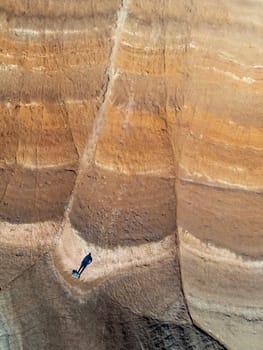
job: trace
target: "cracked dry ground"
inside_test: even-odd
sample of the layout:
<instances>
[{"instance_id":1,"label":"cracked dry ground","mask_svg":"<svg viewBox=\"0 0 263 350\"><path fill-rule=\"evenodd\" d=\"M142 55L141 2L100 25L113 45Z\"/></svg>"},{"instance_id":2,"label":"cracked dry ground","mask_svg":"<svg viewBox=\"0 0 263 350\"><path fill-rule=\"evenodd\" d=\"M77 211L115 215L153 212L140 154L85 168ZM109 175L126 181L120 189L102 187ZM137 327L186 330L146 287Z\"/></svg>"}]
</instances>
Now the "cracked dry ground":
<instances>
[{"instance_id":1,"label":"cracked dry ground","mask_svg":"<svg viewBox=\"0 0 263 350\"><path fill-rule=\"evenodd\" d=\"M0 0L0 167L0 350L121 350L250 350L263 350L263 232L262 228L263 186L263 7L259 0L221 0L93 0ZM78 281L71 277L71 271L90 250L94 260Z\"/></svg>"}]
</instances>

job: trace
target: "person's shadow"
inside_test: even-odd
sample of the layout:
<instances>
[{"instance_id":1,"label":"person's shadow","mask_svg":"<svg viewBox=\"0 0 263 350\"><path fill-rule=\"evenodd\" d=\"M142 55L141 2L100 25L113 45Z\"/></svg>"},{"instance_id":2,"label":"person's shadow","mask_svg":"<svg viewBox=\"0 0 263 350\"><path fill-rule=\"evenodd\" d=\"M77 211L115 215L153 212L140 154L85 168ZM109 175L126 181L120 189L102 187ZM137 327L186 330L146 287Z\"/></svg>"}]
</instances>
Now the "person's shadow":
<instances>
[{"instance_id":1,"label":"person's shadow","mask_svg":"<svg viewBox=\"0 0 263 350\"><path fill-rule=\"evenodd\" d=\"M72 271L72 275L77 278L80 278L81 275L85 269L90 263L91 265L92 259L91 253L87 254L89 255L86 255L82 261L80 266L78 270L74 270Z\"/></svg>"}]
</instances>

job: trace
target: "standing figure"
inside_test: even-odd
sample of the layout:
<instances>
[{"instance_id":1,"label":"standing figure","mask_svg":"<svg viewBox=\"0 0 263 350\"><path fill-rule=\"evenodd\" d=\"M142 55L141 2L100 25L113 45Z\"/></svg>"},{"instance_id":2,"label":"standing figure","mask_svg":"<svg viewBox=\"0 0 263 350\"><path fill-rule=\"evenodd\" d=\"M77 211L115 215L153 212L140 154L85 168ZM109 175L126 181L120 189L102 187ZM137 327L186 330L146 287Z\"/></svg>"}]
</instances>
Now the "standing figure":
<instances>
[{"instance_id":1,"label":"standing figure","mask_svg":"<svg viewBox=\"0 0 263 350\"><path fill-rule=\"evenodd\" d=\"M87 266L88 265L92 262L92 257L90 252L88 255L86 255L82 261L80 266L78 270L73 270L72 272L72 276L76 278L80 278L80 276L84 270Z\"/></svg>"}]
</instances>

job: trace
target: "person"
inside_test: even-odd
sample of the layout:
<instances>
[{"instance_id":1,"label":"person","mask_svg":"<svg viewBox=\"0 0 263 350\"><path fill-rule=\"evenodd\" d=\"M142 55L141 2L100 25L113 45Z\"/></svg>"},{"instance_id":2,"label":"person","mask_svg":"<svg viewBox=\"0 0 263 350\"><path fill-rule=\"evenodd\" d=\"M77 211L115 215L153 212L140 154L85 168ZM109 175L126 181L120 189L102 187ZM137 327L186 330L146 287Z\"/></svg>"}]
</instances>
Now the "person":
<instances>
[{"instance_id":1,"label":"person","mask_svg":"<svg viewBox=\"0 0 263 350\"><path fill-rule=\"evenodd\" d=\"M81 263L80 267L77 271L77 272L79 275L79 277L87 266L88 265L92 262L92 257L90 252L89 254L85 256Z\"/></svg>"},{"instance_id":2,"label":"person","mask_svg":"<svg viewBox=\"0 0 263 350\"><path fill-rule=\"evenodd\" d=\"M82 273L87 266L88 265L92 262L92 257L90 252L89 254L85 256L81 263L80 268L77 270L72 270L72 276L76 278L80 278L81 273Z\"/></svg>"}]
</instances>

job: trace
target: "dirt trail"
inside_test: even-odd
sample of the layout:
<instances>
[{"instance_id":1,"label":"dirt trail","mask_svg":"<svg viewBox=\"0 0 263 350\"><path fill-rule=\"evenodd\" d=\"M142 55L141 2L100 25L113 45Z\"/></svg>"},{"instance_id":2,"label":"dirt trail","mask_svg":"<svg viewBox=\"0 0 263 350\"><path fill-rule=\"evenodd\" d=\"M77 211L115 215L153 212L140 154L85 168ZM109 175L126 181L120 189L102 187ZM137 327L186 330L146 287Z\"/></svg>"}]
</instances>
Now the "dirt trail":
<instances>
[{"instance_id":1,"label":"dirt trail","mask_svg":"<svg viewBox=\"0 0 263 350\"><path fill-rule=\"evenodd\" d=\"M80 161L78 174L75 185L73 190L68 204L64 214L64 218L60 228L58 231L58 235L59 237L62 233L66 224L69 220L69 214L71 210L73 203L74 194L77 188L82 174L84 170L88 168L92 162L94 158L96 151L97 144L101 130L103 126L105 118L105 113L109 102L115 79L119 75L116 66L116 58L119 46L121 35L128 13L128 8L129 0L122 0L119 10L117 13L116 29L113 38L113 44L109 59L109 65L106 72L106 83L104 89L105 93L104 94L103 101L100 107L96 118L94 122L93 128L91 134L88 139L84 150L83 155Z\"/></svg>"},{"instance_id":2,"label":"dirt trail","mask_svg":"<svg viewBox=\"0 0 263 350\"><path fill-rule=\"evenodd\" d=\"M116 59L123 30L128 14L129 0L123 0L117 14L117 19L113 45L109 61L110 63L107 70L106 75L108 79L105 88L104 100L98 112L91 135L87 143L80 165L77 181L68 206L65 213L64 221L60 229L59 238L57 242L56 248L53 253L53 259L56 269L68 284L77 288L87 290L113 276L118 275L130 269L146 266L153 264L160 260L175 258L175 236L172 234L159 242L153 242L134 247L118 247L114 249L104 249L98 246L91 244L88 245L71 226L69 218L74 196L76 189L83 173L90 165L94 158L97 144L104 122L108 104L110 100L115 80L118 75L118 70L116 66ZM90 251L93 256L93 263L84 270L80 280L74 279L71 275L72 269L78 268L82 258Z\"/></svg>"},{"instance_id":3,"label":"dirt trail","mask_svg":"<svg viewBox=\"0 0 263 350\"><path fill-rule=\"evenodd\" d=\"M116 59L120 41L121 34L127 17L128 11L128 0L123 0L117 15L116 28L113 41L114 42L110 56L109 61L110 62L106 73L107 81L105 88L105 93L103 102L100 107L94 124L91 136L90 136L83 155L80 165L80 174L82 170L82 167L86 168L92 161L96 151L96 148L99 136L104 123L105 118L105 114L109 102L115 79L118 75L116 64Z\"/></svg>"},{"instance_id":4,"label":"dirt trail","mask_svg":"<svg viewBox=\"0 0 263 350\"><path fill-rule=\"evenodd\" d=\"M118 275L130 269L151 265L161 260L171 259L175 257L175 239L173 234L158 242L147 243L137 246L122 246L112 249L105 249L93 244L89 244L79 236L77 232L71 226L69 222L65 226L62 237L59 241L53 254L53 259L56 269L62 276L65 281L72 286L82 289L89 289L111 277ZM91 251L93 258L93 262L83 272L79 281L71 276L72 269L78 268L83 257Z\"/></svg>"}]
</instances>

